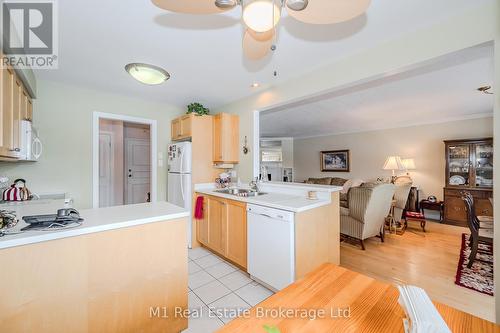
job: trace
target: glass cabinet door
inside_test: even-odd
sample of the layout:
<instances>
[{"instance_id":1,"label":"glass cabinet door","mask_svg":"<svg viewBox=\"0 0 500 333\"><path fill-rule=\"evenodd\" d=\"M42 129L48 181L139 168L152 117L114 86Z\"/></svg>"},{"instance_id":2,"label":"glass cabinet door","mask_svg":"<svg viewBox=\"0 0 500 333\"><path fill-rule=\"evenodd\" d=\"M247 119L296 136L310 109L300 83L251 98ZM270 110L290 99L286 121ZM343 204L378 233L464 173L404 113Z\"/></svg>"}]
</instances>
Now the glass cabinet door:
<instances>
[{"instance_id":1,"label":"glass cabinet door","mask_svg":"<svg viewBox=\"0 0 500 333\"><path fill-rule=\"evenodd\" d=\"M449 146L447 151L448 157L448 162L449 170L447 177L447 181L449 185L456 186L468 186L470 183L470 145L453 145Z\"/></svg>"},{"instance_id":2,"label":"glass cabinet door","mask_svg":"<svg viewBox=\"0 0 500 333\"><path fill-rule=\"evenodd\" d=\"M485 143L483 144L478 144L474 146L475 152L475 187L493 187L493 144L489 143Z\"/></svg>"}]
</instances>

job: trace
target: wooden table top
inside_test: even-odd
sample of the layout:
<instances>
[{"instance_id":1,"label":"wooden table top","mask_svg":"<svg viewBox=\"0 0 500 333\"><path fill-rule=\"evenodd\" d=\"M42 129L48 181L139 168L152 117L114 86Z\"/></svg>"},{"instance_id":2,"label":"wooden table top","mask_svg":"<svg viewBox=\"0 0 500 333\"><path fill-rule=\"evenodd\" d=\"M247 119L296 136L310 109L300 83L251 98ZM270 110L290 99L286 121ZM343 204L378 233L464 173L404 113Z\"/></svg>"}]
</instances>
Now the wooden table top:
<instances>
[{"instance_id":1,"label":"wooden table top","mask_svg":"<svg viewBox=\"0 0 500 333\"><path fill-rule=\"evenodd\" d=\"M269 331L274 333L319 332L404 332L403 324L404 312L398 302L399 293L396 287L369 277L332 264L324 264L304 278L284 289L251 309L250 314L232 321L217 331L232 333L236 332L267 333L263 326L277 327L280 331ZM500 326L436 302L436 307L448 325L452 332L500 332ZM342 317L341 312L346 309L350 309L350 318ZM276 317L276 312L281 309L283 311ZM284 313L285 309L291 309L290 313ZM276 310L272 314L270 309ZM311 320L315 315L317 319Z\"/></svg>"}]
</instances>

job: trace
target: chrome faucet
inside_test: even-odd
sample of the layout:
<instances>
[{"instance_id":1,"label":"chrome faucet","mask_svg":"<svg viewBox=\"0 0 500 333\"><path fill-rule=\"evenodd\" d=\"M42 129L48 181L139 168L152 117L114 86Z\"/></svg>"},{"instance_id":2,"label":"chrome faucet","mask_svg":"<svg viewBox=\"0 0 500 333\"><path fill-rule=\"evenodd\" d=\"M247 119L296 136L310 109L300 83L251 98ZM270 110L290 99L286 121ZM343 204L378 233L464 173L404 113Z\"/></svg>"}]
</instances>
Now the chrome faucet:
<instances>
[{"instance_id":1,"label":"chrome faucet","mask_svg":"<svg viewBox=\"0 0 500 333\"><path fill-rule=\"evenodd\" d=\"M252 180L249 184L251 190L257 192L261 191L259 189L259 177L255 177L255 180Z\"/></svg>"}]
</instances>

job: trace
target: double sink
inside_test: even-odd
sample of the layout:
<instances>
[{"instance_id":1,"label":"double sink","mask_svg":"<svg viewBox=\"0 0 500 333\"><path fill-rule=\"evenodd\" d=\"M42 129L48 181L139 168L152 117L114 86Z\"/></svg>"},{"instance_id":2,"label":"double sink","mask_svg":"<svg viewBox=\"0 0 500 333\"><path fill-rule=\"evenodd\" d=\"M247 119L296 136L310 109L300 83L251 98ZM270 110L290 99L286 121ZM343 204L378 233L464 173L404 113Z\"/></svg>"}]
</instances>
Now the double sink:
<instances>
[{"instance_id":1,"label":"double sink","mask_svg":"<svg viewBox=\"0 0 500 333\"><path fill-rule=\"evenodd\" d=\"M254 197L267 194L267 193L252 190L237 188L228 188L224 189L217 190L215 191L219 193L232 195L240 197Z\"/></svg>"}]
</instances>

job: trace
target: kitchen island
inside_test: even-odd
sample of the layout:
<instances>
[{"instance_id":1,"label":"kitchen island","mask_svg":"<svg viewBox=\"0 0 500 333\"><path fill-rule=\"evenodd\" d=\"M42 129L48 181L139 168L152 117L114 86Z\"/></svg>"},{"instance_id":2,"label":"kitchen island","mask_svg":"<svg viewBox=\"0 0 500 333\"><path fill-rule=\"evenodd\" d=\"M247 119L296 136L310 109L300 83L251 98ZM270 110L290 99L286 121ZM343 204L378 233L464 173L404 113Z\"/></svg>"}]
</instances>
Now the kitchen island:
<instances>
[{"instance_id":1,"label":"kitchen island","mask_svg":"<svg viewBox=\"0 0 500 333\"><path fill-rule=\"evenodd\" d=\"M187 309L187 243L185 237L189 213L182 208L163 202L124 206L81 210L80 215L84 220L80 226L63 230L31 231L0 237L0 264L2 268L2 283L0 287L0 331L11 332L177 332L187 328L187 318L174 315L173 311ZM19 216L54 213L54 206L30 206L15 208ZM18 230L27 225L22 221L13 229Z\"/></svg>"},{"instance_id":2,"label":"kitchen island","mask_svg":"<svg viewBox=\"0 0 500 333\"><path fill-rule=\"evenodd\" d=\"M246 271L255 279L274 290L279 290L296 280L301 278L325 262L340 264L340 232L339 193L342 187L304 184L263 182L259 184L259 193L250 193L250 197L231 194L217 188L212 184L200 184L195 186L195 200L203 196L203 217L195 220L196 239L198 243ZM239 188L246 195L245 189ZM308 197L313 193L313 198Z\"/></svg>"}]
</instances>

